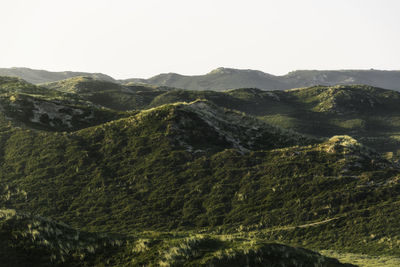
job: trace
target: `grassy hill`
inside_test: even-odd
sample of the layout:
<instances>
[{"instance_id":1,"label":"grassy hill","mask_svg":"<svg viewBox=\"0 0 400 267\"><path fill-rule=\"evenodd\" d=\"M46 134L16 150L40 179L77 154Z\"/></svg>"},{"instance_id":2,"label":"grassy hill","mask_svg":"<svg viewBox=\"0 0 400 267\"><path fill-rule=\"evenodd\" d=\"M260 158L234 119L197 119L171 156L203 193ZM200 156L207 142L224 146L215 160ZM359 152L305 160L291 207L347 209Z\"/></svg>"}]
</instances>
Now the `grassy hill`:
<instances>
[{"instance_id":1,"label":"grassy hill","mask_svg":"<svg viewBox=\"0 0 400 267\"><path fill-rule=\"evenodd\" d=\"M3 121L2 125L16 126L53 131L71 131L87 127L130 115L124 113L104 108L75 95L45 88L30 84L18 78L0 77L0 116Z\"/></svg>"},{"instance_id":2,"label":"grassy hill","mask_svg":"<svg viewBox=\"0 0 400 267\"><path fill-rule=\"evenodd\" d=\"M82 260L87 265L135 265L196 266L200 265L241 266L249 260L252 266L266 264L273 255L274 263L305 267L317 262L322 266L340 266L338 262L309 251L287 247L276 243L316 250L332 250L337 252L400 256L400 213L397 208L400 200L400 165L382 152L395 154L396 145L382 146L380 142L387 142L398 133L396 119L399 113L399 93L367 86L320 86L282 91L267 92L257 89L239 89L224 92L173 90L135 84L123 85L81 77L37 87L17 78L0 78L0 233L4 238L2 256L12 254L16 263L25 264L32 257L38 265L48 263L73 266ZM114 96L119 93L126 97L126 101L105 97L103 102L92 96L99 94ZM366 140L377 149L371 149L359 140ZM140 102L138 96L147 92L147 98ZM83 233L75 241L77 229ZM62 221L72 227L66 226L51 220Z\"/></svg>"},{"instance_id":3,"label":"grassy hill","mask_svg":"<svg viewBox=\"0 0 400 267\"><path fill-rule=\"evenodd\" d=\"M141 109L147 107L153 99L155 97L167 91L168 89L164 87L149 86L131 83L130 84L122 85L107 81L98 80L88 77L77 77L55 82L42 84L42 86L55 91L70 93L80 98L101 106L117 110L123 111L135 109Z\"/></svg>"},{"instance_id":4,"label":"grassy hill","mask_svg":"<svg viewBox=\"0 0 400 267\"><path fill-rule=\"evenodd\" d=\"M164 233L150 232L139 235L119 236L100 233L90 233L74 229L65 224L56 222L50 219L4 208L0 213L0 259L3 266L201 266L241 266L245 264L253 266L316 266L327 267L354 266L349 264L342 264L336 260L305 249L289 247L284 245L268 243L255 239L240 239L229 235L223 236L204 234L178 233Z\"/></svg>"},{"instance_id":5,"label":"grassy hill","mask_svg":"<svg viewBox=\"0 0 400 267\"><path fill-rule=\"evenodd\" d=\"M244 112L272 124L309 135L326 138L335 135L350 135L381 152L397 152L400 148L400 126L399 122L400 108L400 94L394 91L361 85L351 86L318 86L282 91L271 91L267 92L257 89L237 89L224 92L202 91L172 90L159 95L153 99L149 106L156 106L177 101L193 101L197 99L206 99L219 106Z\"/></svg>"},{"instance_id":6,"label":"grassy hill","mask_svg":"<svg viewBox=\"0 0 400 267\"><path fill-rule=\"evenodd\" d=\"M395 209L398 198L398 168L348 136L334 137L322 143L291 132L287 132L231 111L218 108L205 102L198 101L190 104L174 104L143 111L136 115L68 134L62 133L34 132L16 129L2 139L0 155L3 163L1 167L2 195L1 206L30 211L64 221L74 226L90 231L108 231L127 233L138 230L207 229L220 229L227 232L242 229L277 229L285 234L275 235L276 231L266 231L269 240L279 239L286 242L298 242L302 245L318 248L345 248L352 251L398 253L397 246L392 246L397 239L399 214ZM316 235L315 228L301 228L295 226L327 221ZM378 237L367 243L358 244L376 231ZM288 226L295 227L288 233L279 228Z\"/></svg>"}]
</instances>

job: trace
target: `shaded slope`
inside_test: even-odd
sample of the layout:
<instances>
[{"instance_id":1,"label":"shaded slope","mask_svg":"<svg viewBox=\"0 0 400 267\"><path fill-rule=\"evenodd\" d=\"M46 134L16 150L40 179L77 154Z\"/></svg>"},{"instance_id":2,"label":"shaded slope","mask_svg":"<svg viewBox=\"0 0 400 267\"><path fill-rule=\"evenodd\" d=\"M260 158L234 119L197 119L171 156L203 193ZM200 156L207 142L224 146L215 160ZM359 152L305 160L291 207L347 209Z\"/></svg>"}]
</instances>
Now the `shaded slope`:
<instances>
[{"instance_id":1,"label":"shaded slope","mask_svg":"<svg viewBox=\"0 0 400 267\"><path fill-rule=\"evenodd\" d=\"M269 244L256 239L241 239L228 236L224 237L209 235L197 235L186 233L163 234L159 233L143 233L133 236L114 236L103 234L89 233L74 229L62 223L58 223L47 218L4 209L0 213L0 259L3 266L133 266L242 266L246 264L252 266L280 266L290 264L290 266L319 266L323 267L350 266L350 265L340 264L337 260L325 257L312 251L275 244Z\"/></svg>"},{"instance_id":2,"label":"shaded slope","mask_svg":"<svg viewBox=\"0 0 400 267\"><path fill-rule=\"evenodd\" d=\"M125 240L118 239L104 234L95 234L77 230L66 225L40 216L34 216L8 209L2 209L0 212L0 260L2 266L93 266L102 262L113 263L108 257L117 251L125 244Z\"/></svg>"}]
</instances>

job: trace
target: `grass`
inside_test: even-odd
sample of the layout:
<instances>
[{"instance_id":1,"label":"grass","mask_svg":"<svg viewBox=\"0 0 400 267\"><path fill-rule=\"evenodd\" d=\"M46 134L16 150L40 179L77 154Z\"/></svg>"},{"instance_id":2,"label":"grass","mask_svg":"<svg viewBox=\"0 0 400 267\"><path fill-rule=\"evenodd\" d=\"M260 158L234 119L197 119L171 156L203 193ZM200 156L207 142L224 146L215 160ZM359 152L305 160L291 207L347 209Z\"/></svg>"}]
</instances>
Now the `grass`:
<instances>
[{"instance_id":1,"label":"grass","mask_svg":"<svg viewBox=\"0 0 400 267\"><path fill-rule=\"evenodd\" d=\"M0 258L3 266L133 266L241 266L245 265L258 266L314 266L329 267L344 266L334 259L309 250L271 243L256 239L240 238L230 235L217 235L182 232L143 232L128 236L99 233L89 233L71 228L67 225L39 216L35 216L7 209L9 210L0 210L0 244L2 248L0 252Z\"/></svg>"},{"instance_id":2,"label":"grass","mask_svg":"<svg viewBox=\"0 0 400 267\"><path fill-rule=\"evenodd\" d=\"M387 256L381 255L383 256L374 256L362 254L348 253L337 252L329 250L323 250L319 251L322 255L335 258L344 263L350 263L362 267L379 267L383 266L388 267L395 267L400 266L400 257Z\"/></svg>"},{"instance_id":3,"label":"grass","mask_svg":"<svg viewBox=\"0 0 400 267\"><path fill-rule=\"evenodd\" d=\"M131 262L133 252L138 264L179 264L189 257L193 265L206 262L217 263L220 258L226 263L233 259L241 262L260 256L269 243L276 242L318 250L328 249L345 253L400 256L399 202L398 133L397 117L400 113L397 93L363 86L316 87L287 91L266 92L256 89L241 89L219 93L210 91L196 92L110 85L109 89L97 82L85 79L70 81L76 90L48 89L31 85L17 79L3 78L0 82L1 101L0 132L0 206L59 220L85 232L121 233L131 242L112 257L115 265ZM67 128L55 121L64 119L74 126ZM31 120L39 113L47 116L36 122ZM114 97L107 105L115 105L114 109L105 108L109 95ZM153 107L145 110L115 111L143 107ZM102 260L101 252L91 263ZM363 145L379 148L378 152ZM367 97L360 101L363 91ZM293 129L307 134L298 134Z\"/></svg>"}]
</instances>

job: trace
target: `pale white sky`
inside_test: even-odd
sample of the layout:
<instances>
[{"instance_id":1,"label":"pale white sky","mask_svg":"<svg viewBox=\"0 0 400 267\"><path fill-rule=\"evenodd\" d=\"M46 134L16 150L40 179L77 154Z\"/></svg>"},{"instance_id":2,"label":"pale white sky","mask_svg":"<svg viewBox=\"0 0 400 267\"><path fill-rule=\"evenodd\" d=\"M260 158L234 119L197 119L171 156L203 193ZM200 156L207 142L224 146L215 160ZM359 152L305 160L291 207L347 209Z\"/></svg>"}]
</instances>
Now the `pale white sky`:
<instances>
[{"instance_id":1,"label":"pale white sky","mask_svg":"<svg viewBox=\"0 0 400 267\"><path fill-rule=\"evenodd\" d=\"M203 74L221 66L225 67L257 69L273 74L284 74L295 69L400 69L400 0L181 0L0 0L0 67L26 67L60 71L64 70L102 72L117 78L148 77L165 72L175 72L183 74Z\"/></svg>"}]
</instances>

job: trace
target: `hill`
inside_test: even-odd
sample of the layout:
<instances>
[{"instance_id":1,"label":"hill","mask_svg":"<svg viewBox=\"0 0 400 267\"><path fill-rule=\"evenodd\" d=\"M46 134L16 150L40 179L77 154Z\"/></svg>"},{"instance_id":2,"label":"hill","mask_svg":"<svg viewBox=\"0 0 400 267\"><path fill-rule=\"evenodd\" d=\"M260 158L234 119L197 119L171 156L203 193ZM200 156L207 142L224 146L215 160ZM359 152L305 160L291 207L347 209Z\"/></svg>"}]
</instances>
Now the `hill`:
<instances>
[{"instance_id":1,"label":"hill","mask_svg":"<svg viewBox=\"0 0 400 267\"><path fill-rule=\"evenodd\" d=\"M180 90L135 84L123 85L82 76L38 86L16 78L0 77L0 196L0 233L4 238L5 255L11 254L24 263L32 256L38 264L53 260L60 265L73 265L82 260L89 266L106 262L110 265L146 265L214 264L218 266L241 265L244 261L257 259L264 263L272 253L287 252L300 262L330 261L317 254L287 246L318 250L375 255L400 256L399 196L400 166L393 156L398 143L389 138L398 136L399 93L369 86L318 86L282 91L267 91L249 88L222 92ZM274 258L278 263L288 263L286 258L279 253ZM78 230L82 233L80 243L74 239ZM30 251L25 256L14 256L21 251ZM119 101L119 95L128 100ZM377 149L369 148L363 141Z\"/></svg>"},{"instance_id":2,"label":"hill","mask_svg":"<svg viewBox=\"0 0 400 267\"><path fill-rule=\"evenodd\" d=\"M4 127L18 126L51 131L71 131L84 128L122 117L129 115L127 114L104 108L75 95L68 93L60 92L30 84L18 78L4 77L0 77L0 125Z\"/></svg>"},{"instance_id":3,"label":"hill","mask_svg":"<svg viewBox=\"0 0 400 267\"><path fill-rule=\"evenodd\" d=\"M153 99L149 106L155 106L178 101L193 101L197 99L206 99L219 106L244 112L274 125L317 137L329 137L335 135L351 135L381 152L395 152L400 149L400 126L398 122L400 117L400 93L373 87L360 85L342 85L340 86L318 86L282 91L264 91L252 88L231 90L223 92L205 91L174 90L163 93Z\"/></svg>"},{"instance_id":4,"label":"hill","mask_svg":"<svg viewBox=\"0 0 400 267\"><path fill-rule=\"evenodd\" d=\"M400 147L400 126L398 122L400 117L400 97L398 92L362 85L318 86L282 91L263 91L259 89L237 89L224 92L179 90L166 87L147 86L133 83L125 85L98 80L88 77L76 77L64 80L35 86L14 78L4 78L1 87L3 91L3 110L8 117L18 120L35 128L43 126L58 131L79 129L117 118L127 116L136 110L144 109L177 102L190 102L201 99L205 99L219 107L240 111L253 116L277 126L319 138L326 138L336 135L350 135L381 152L387 152L396 156Z\"/></svg>"},{"instance_id":5,"label":"hill","mask_svg":"<svg viewBox=\"0 0 400 267\"><path fill-rule=\"evenodd\" d=\"M132 80L155 85L160 85L191 90L209 90L222 91L227 89L231 89L247 87L255 87L265 89L279 89L284 87L285 85L275 76L258 71L248 70L240 70L224 68L219 68L205 75L191 76L186 76L173 73L161 74L148 79ZM127 81L132 81L128 79Z\"/></svg>"},{"instance_id":6,"label":"hill","mask_svg":"<svg viewBox=\"0 0 400 267\"><path fill-rule=\"evenodd\" d=\"M294 71L282 76L292 87L290 88L302 87L306 87L318 85L326 85L330 86L335 85L340 85L363 84L371 86L394 90L399 91L400 89L399 85L400 79L400 71L387 71L370 69L372 70L308 70Z\"/></svg>"},{"instance_id":7,"label":"hill","mask_svg":"<svg viewBox=\"0 0 400 267\"><path fill-rule=\"evenodd\" d=\"M336 260L305 249L291 247L283 245L266 243L256 239L241 239L230 236L221 236L184 233L166 234L154 232L135 236L116 236L98 233L90 233L74 229L62 223L56 222L50 219L7 209L9 210L0 210L0 259L3 266L138 266L241 266L245 264L253 266L316 266L327 267L354 266L349 264L342 264Z\"/></svg>"},{"instance_id":8,"label":"hill","mask_svg":"<svg viewBox=\"0 0 400 267\"><path fill-rule=\"evenodd\" d=\"M173 73L166 73L157 75L148 79L136 78L117 80L107 75L99 73L71 72L72 71L58 72L54 72L24 68L0 68L0 76L7 76L18 77L34 84L48 83L81 76L88 77L102 81L125 84L146 84L150 85L185 89L190 90L207 90L222 91L241 88L258 88L264 90L285 90L295 88L322 85L326 86L364 84L366 85L399 91L400 89L400 71L368 70L301 70L293 71L285 75L279 76L273 75L260 71L248 69L240 69L226 68L220 67L204 75L198 75L190 76Z\"/></svg>"},{"instance_id":9,"label":"hill","mask_svg":"<svg viewBox=\"0 0 400 267\"><path fill-rule=\"evenodd\" d=\"M192 103L167 105L140 112L136 115L67 134L63 133L35 132L16 128L2 135L0 156L3 163L0 168L1 192L0 205L51 217L87 231L103 231L131 234L141 230L182 230L209 229L206 231L251 232L265 240L278 240L289 244L321 249L333 249L373 253L383 252L397 255L399 251L396 245L400 225L396 223L400 215L397 210L399 169L395 166L348 136L335 137L321 143L292 132L287 132L252 118L200 101Z\"/></svg>"},{"instance_id":10,"label":"hill","mask_svg":"<svg viewBox=\"0 0 400 267\"><path fill-rule=\"evenodd\" d=\"M107 75L100 73L73 72L72 71L54 72L43 70L39 70L27 68L0 68L0 76L5 76L18 77L25 80L30 83L37 84L56 81L78 76L84 76L91 77L95 79L114 82L115 80L111 77Z\"/></svg>"},{"instance_id":11,"label":"hill","mask_svg":"<svg viewBox=\"0 0 400 267\"><path fill-rule=\"evenodd\" d=\"M89 77L76 77L68 79L50 83L41 84L41 86L53 90L73 94L77 97L91 102L98 105L116 110L123 111L135 109L141 109L146 107L149 105L153 98L169 90L169 88L163 87L143 85L132 83L124 85L107 81L100 80Z\"/></svg>"},{"instance_id":12,"label":"hill","mask_svg":"<svg viewBox=\"0 0 400 267\"><path fill-rule=\"evenodd\" d=\"M192 90L209 90L222 91L230 89L245 88L258 88L264 90L284 90L293 88L306 87L321 85L331 86L336 85L346 85L363 84L383 88L395 90L400 90L400 71L362 70L319 70L310 70L294 71L282 76L276 76L259 71L253 70L246 70L226 68L218 68L204 75L188 76L171 73L158 75L148 79L133 79L123 80L120 82L135 81L156 85L160 85Z\"/></svg>"}]
</instances>

